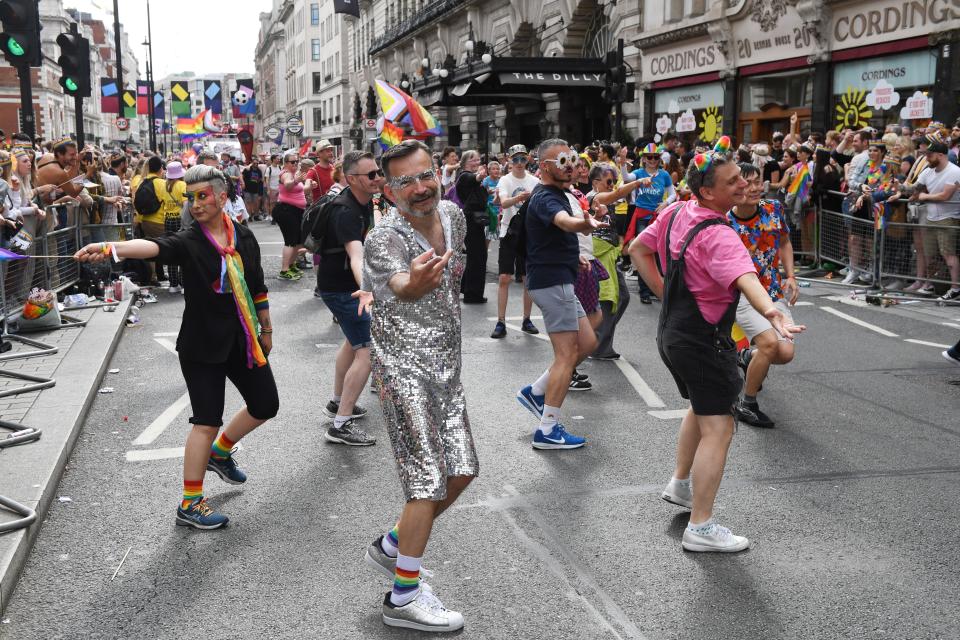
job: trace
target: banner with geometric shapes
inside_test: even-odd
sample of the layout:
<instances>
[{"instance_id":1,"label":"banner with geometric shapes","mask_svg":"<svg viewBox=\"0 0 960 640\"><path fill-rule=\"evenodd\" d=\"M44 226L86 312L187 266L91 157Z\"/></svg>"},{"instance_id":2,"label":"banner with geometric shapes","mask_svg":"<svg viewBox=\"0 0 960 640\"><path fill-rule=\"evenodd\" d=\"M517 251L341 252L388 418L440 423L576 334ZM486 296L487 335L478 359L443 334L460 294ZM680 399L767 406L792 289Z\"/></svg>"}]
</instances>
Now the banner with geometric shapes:
<instances>
[{"instance_id":1,"label":"banner with geometric shapes","mask_svg":"<svg viewBox=\"0 0 960 640\"><path fill-rule=\"evenodd\" d=\"M137 100L137 113L140 115L149 115L149 103L150 89L148 81L138 81L136 82Z\"/></svg>"},{"instance_id":2,"label":"banner with geometric shapes","mask_svg":"<svg viewBox=\"0 0 960 640\"><path fill-rule=\"evenodd\" d=\"M190 95L186 82L177 81L172 83L171 88L172 105L171 110L173 116L176 117L184 116L189 117L191 113Z\"/></svg>"},{"instance_id":3,"label":"banner with geometric shapes","mask_svg":"<svg viewBox=\"0 0 960 640\"><path fill-rule=\"evenodd\" d=\"M122 92L121 103L124 117L129 119L131 118L135 118L137 114L137 105L136 94L134 90L126 89Z\"/></svg>"},{"instance_id":4,"label":"banner with geometric shapes","mask_svg":"<svg viewBox=\"0 0 960 640\"><path fill-rule=\"evenodd\" d=\"M115 79L106 77L101 77L100 81L101 91L101 113L120 114L120 99L118 86Z\"/></svg>"},{"instance_id":5,"label":"banner with geometric shapes","mask_svg":"<svg viewBox=\"0 0 960 640\"><path fill-rule=\"evenodd\" d=\"M154 91L154 118L160 120L165 120L165 104L163 92L159 91Z\"/></svg>"},{"instance_id":6,"label":"banner with geometric shapes","mask_svg":"<svg viewBox=\"0 0 960 640\"><path fill-rule=\"evenodd\" d=\"M232 96L231 101L233 108L233 114L234 118L238 118L255 115L256 110L254 84L252 79L236 79L237 89Z\"/></svg>"},{"instance_id":7,"label":"banner with geometric shapes","mask_svg":"<svg viewBox=\"0 0 960 640\"><path fill-rule=\"evenodd\" d=\"M221 115L223 103L222 96L222 91L221 82L214 80L204 80L204 104L205 108L210 110L213 115Z\"/></svg>"}]
</instances>

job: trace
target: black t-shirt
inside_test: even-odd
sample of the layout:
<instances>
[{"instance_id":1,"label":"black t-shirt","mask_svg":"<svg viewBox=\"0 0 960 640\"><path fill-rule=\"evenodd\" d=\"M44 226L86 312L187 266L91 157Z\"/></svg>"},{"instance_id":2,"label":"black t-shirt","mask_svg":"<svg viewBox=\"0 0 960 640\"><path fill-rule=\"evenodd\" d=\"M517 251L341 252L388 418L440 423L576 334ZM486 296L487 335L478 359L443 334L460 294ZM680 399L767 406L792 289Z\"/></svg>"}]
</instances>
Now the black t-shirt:
<instances>
[{"instance_id":1,"label":"black t-shirt","mask_svg":"<svg viewBox=\"0 0 960 640\"><path fill-rule=\"evenodd\" d=\"M771 181L774 172L780 172L780 165L776 160L772 159L766 162L762 168L762 180L765 182Z\"/></svg>"},{"instance_id":2,"label":"black t-shirt","mask_svg":"<svg viewBox=\"0 0 960 640\"><path fill-rule=\"evenodd\" d=\"M254 165L247 168L242 172L242 174L244 185L244 190L249 193L259 193L262 191L263 181L263 176L262 172L258 166Z\"/></svg>"},{"instance_id":3,"label":"black t-shirt","mask_svg":"<svg viewBox=\"0 0 960 640\"><path fill-rule=\"evenodd\" d=\"M357 241L362 243L372 222L372 208L370 204L362 205L356 200L350 189L346 189L333 200L327 229L323 239L318 278L318 286L322 292L353 292L359 289L359 285L356 281L351 270L349 257L343 249L348 242Z\"/></svg>"},{"instance_id":4,"label":"black t-shirt","mask_svg":"<svg viewBox=\"0 0 960 640\"><path fill-rule=\"evenodd\" d=\"M555 225L553 221L556 214L563 211L573 216L572 208L565 191L553 186L539 185L534 190L528 202L526 217L527 259L527 288L533 290L563 284L573 284L576 280L579 267L579 244L575 233L564 231Z\"/></svg>"}]
</instances>

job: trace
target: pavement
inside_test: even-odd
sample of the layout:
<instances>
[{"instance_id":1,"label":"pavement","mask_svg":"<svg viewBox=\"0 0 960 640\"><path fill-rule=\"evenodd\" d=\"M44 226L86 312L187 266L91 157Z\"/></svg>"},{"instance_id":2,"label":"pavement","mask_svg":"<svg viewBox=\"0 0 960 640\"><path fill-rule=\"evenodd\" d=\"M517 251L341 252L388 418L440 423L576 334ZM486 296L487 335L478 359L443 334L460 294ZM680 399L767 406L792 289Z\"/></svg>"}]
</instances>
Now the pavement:
<instances>
[{"instance_id":1,"label":"pavement","mask_svg":"<svg viewBox=\"0 0 960 640\"><path fill-rule=\"evenodd\" d=\"M481 476L436 524L423 564L437 573L431 585L449 607L464 612L466 626L459 636L475 638L865 638L955 638L959 551L951 525L960 515L956 498L960 370L938 353L960 336L960 308L872 307L836 287L805 287L794 317L809 326L792 364L774 368L760 396L761 407L777 421L776 429L738 428L717 503L717 520L753 540L751 551L731 556L683 553L679 545L688 512L657 499L672 470L679 417L685 406L656 352L654 337L659 305L641 305L635 295L617 332L621 361L583 363L595 390L569 395L562 410L567 429L590 439L581 451L536 452L529 445L536 421L513 400L516 390L536 377L550 361L549 342L511 329L504 340L493 340L495 285L489 284L489 304L463 306L463 379L481 466ZM96 396L56 494L72 501L53 503L0 623L0 638L264 637L271 638L414 638L380 622L380 602L390 583L361 562L367 544L391 527L403 502L376 397L364 391L360 402L372 409L363 427L379 439L374 448L350 449L324 442L322 409L332 390L332 355L343 338L323 304L312 296L313 273L298 283L269 281L275 330L272 362L281 397L280 415L244 440L236 458L251 480L234 488L208 473L204 493L232 522L222 531L200 532L174 526L188 410L173 348L183 298L168 293L142 310L143 327L126 331L108 366L120 369L114 394ZM268 275L278 270L280 245L277 228L256 224ZM520 326L520 290L513 286L507 323ZM227 412L239 408L239 395L228 385Z\"/></svg>"}]
</instances>

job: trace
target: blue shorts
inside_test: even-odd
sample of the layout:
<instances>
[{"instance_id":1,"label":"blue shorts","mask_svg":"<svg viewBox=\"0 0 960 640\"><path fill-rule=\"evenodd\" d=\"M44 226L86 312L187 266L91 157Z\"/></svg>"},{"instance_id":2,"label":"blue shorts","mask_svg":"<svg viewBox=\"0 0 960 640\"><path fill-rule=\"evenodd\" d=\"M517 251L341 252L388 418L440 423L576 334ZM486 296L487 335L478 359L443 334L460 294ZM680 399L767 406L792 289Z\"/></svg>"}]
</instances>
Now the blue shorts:
<instances>
[{"instance_id":1,"label":"blue shorts","mask_svg":"<svg viewBox=\"0 0 960 640\"><path fill-rule=\"evenodd\" d=\"M371 347L371 316L365 311L358 316L359 301L353 298L350 292L321 292L321 298L337 320L344 335L354 350Z\"/></svg>"}]
</instances>

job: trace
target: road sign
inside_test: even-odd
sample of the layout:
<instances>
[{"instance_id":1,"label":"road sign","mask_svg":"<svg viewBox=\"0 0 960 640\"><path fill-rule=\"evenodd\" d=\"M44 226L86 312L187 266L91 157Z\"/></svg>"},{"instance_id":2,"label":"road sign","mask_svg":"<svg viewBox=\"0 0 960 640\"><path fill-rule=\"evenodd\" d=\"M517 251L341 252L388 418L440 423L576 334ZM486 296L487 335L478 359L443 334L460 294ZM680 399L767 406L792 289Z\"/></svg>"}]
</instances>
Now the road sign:
<instances>
[{"instance_id":1,"label":"road sign","mask_svg":"<svg viewBox=\"0 0 960 640\"><path fill-rule=\"evenodd\" d=\"M275 139L280 136L280 129L276 125L272 125L266 130L265 134L266 138L271 140Z\"/></svg>"},{"instance_id":2,"label":"road sign","mask_svg":"<svg viewBox=\"0 0 960 640\"><path fill-rule=\"evenodd\" d=\"M374 119L366 119L365 122L365 129L368 130L376 130L376 120Z\"/></svg>"},{"instance_id":3,"label":"road sign","mask_svg":"<svg viewBox=\"0 0 960 640\"><path fill-rule=\"evenodd\" d=\"M122 131L126 131L129 127L129 121L125 118L117 118L116 123L118 130Z\"/></svg>"},{"instance_id":4,"label":"road sign","mask_svg":"<svg viewBox=\"0 0 960 640\"><path fill-rule=\"evenodd\" d=\"M300 134L303 130L303 121L299 116L293 115L286 120L287 128L288 132L295 135Z\"/></svg>"}]
</instances>

